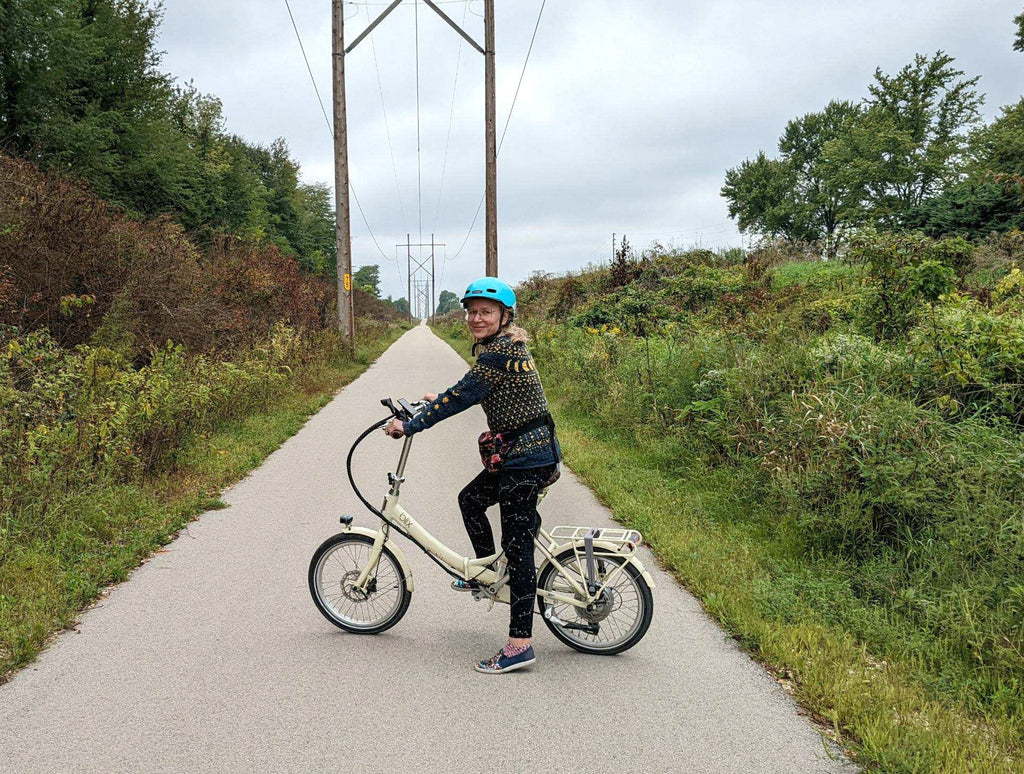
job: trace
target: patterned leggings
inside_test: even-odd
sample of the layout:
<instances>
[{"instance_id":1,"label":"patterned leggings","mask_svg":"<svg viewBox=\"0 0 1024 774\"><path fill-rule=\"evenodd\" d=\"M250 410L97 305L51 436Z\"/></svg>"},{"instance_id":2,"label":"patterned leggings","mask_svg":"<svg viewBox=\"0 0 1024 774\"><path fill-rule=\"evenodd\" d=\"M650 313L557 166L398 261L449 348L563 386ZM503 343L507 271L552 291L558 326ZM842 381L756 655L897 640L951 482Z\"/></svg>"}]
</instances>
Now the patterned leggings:
<instances>
[{"instance_id":1,"label":"patterned leggings","mask_svg":"<svg viewBox=\"0 0 1024 774\"><path fill-rule=\"evenodd\" d=\"M468 534L478 558L496 553L492 531L486 516L487 507L499 503L502 535L501 545L508 563L511 610L509 637L528 638L532 636L533 609L536 596L536 574L533 539L541 523L536 508L540 487L554 472L554 464L541 467L491 473L484 470L460 492L458 500Z\"/></svg>"}]
</instances>

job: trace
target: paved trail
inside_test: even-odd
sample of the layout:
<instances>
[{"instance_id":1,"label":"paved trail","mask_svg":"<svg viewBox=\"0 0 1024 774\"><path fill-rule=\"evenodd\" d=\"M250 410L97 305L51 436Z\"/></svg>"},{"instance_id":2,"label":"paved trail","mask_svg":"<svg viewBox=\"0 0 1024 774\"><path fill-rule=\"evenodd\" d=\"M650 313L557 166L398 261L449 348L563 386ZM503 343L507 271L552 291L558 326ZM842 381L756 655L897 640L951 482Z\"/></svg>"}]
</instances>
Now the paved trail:
<instances>
[{"instance_id":1,"label":"paved trail","mask_svg":"<svg viewBox=\"0 0 1024 774\"><path fill-rule=\"evenodd\" d=\"M337 514L351 511L360 525L375 526L375 518L360 508L345 479L344 458L357 433L383 414L377 400L384 395L414 397L449 386L465 371L465 361L423 326L407 334L254 473L224 495L231 508L207 513L82 617L78 630L63 634L37 661L0 689L0 772L13 772L470 772L841 772L853 767L829 758L820 737L781 689L703 614L696 602L659 570L648 553L642 558L655 577L655 616L646 639L618 658L586 656L564 647L536 620L536 667L501 677L474 673L473 660L490 655L504 641L508 608L485 606L448 589L448 578L417 549L400 539L413 568L416 588L408 614L396 627L378 636L349 635L328 624L313 607L306 586L307 562L318 543L337 530ZM484 421L477 408L421 434L414 444L402 495L405 506L447 543L469 550L454 496L479 467L473 442ZM546 524L610 525L606 510L567 472L540 508ZM401 445L381 435L367 440L355 473L373 499L381 495Z\"/></svg>"}]
</instances>

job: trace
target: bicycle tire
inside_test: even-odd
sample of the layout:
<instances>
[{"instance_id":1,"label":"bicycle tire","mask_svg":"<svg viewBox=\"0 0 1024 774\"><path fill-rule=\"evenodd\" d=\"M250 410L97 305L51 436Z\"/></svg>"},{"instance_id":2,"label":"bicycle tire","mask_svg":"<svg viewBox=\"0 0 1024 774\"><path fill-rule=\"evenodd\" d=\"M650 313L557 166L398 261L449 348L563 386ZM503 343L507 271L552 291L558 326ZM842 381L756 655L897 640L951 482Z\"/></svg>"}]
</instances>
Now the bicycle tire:
<instances>
[{"instance_id":1,"label":"bicycle tire","mask_svg":"<svg viewBox=\"0 0 1024 774\"><path fill-rule=\"evenodd\" d=\"M544 622L557 639L575 650L598 655L613 655L621 653L635 646L647 633L653 617L653 596L649 586L638 569L623 556L601 553L598 560L625 566L612 588L619 605L600 618L600 613L591 615L568 603L553 606L555 614L564 621L582 625L594 622L605 625L606 631L604 636L579 630L565 628L543 616L547 602L539 594L537 600ZM585 566L583 557L577 554L571 546L556 554L554 558L573 574L575 580L585 585ZM538 589L571 593L571 586L563 580L560 588L557 583L561 575L555 565L548 563L538 579ZM608 622L627 603L632 606Z\"/></svg>"},{"instance_id":2,"label":"bicycle tire","mask_svg":"<svg viewBox=\"0 0 1024 774\"><path fill-rule=\"evenodd\" d=\"M384 545L373 579L373 588L369 594L363 595L353 588L351 583L369 560L373 539L357 533L343 532L328 538L315 551L309 565L308 576L309 589L315 605L328 621L346 631L358 634L377 634L395 625L405 614L411 600L411 592L401 565L389 547ZM383 575L385 586L382 590L376 587Z\"/></svg>"}]
</instances>

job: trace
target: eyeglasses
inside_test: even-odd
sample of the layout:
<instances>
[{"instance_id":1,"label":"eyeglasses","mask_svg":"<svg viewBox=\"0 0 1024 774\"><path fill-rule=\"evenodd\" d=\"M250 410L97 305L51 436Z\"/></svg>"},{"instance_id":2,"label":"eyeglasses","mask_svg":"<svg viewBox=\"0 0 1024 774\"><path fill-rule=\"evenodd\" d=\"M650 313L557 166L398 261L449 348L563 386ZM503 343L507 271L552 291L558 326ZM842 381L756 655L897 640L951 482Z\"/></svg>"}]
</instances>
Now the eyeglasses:
<instances>
[{"instance_id":1,"label":"eyeglasses","mask_svg":"<svg viewBox=\"0 0 1024 774\"><path fill-rule=\"evenodd\" d=\"M494 318L499 314L498 310L490 309L484 309L480 310L466 310L465 314L466 320L476 318L486 320L490 320Z\"/></svg>"}]
</instances>

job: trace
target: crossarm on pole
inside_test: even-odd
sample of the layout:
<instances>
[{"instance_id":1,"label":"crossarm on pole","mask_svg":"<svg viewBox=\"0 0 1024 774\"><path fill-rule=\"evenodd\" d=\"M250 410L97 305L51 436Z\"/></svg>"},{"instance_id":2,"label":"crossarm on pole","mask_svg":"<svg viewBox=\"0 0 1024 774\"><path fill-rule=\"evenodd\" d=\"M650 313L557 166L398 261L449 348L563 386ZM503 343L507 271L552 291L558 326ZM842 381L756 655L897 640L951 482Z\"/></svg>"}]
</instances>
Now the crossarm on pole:
<instances>
[{"instance_id":1,"label":"crossarm on pole","mask_svg":"<svg viewBox=\"0 0 1024 774\"><path fill-rule=\"evenodd\" d=\"M477 50L482 54L486 53L484 49L468 34L459 27L457 23L448 16L431 0L423 0L423 2L433 10L457 32Z\"/></svg>"},{"instance_id":2,"label":"crossarm on pole","mask_svg":"<svg viewBox=\"0 0 1024 774\"><path fill-rule=\"evenodd\" d=\"M348 54L377 26L403 1L401 0L394 0L390 6L385 10L345 49L345 54Z\"/></svg>"}]
</instances>

